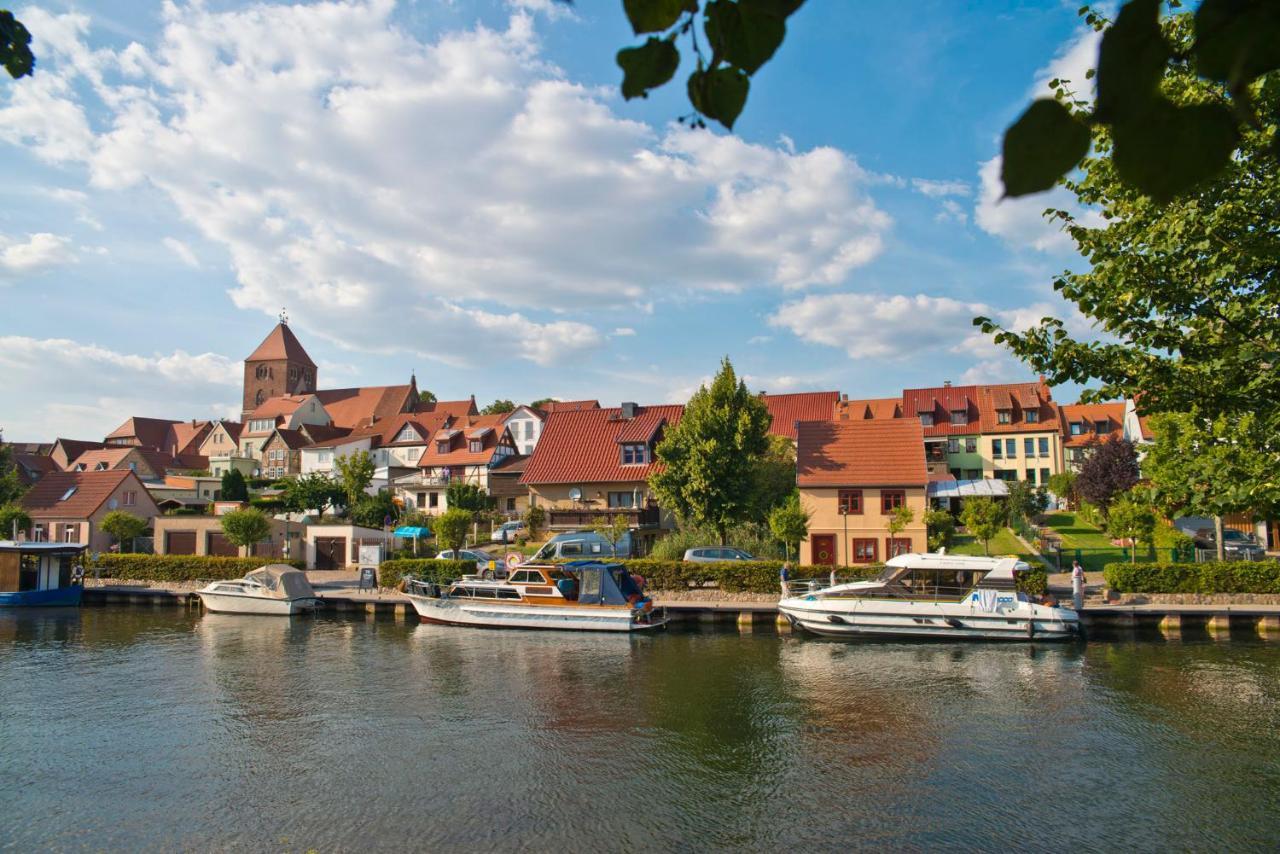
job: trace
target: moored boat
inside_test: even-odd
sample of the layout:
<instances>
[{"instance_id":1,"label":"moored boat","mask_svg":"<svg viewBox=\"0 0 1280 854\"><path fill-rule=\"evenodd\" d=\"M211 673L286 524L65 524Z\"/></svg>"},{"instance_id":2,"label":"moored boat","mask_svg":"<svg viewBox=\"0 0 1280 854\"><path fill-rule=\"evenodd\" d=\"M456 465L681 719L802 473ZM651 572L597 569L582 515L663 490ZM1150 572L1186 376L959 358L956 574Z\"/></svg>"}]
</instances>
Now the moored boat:
<instances>
[{"instance_id":1,"label":"moored boat","mask_svg":"<svg viewBox=\"0 0 1280 854\"><path fill-rule=\"evenodd\" d=\"M1079 615L1074 610L1034 602L1017 588L1017 575L1030 569L1029 565L1014 558L989 558L934 554L908 554L891 558L877 579L799 591L785 591L778 609L797 627L819 635L835 637L896 637L1030 641L1069 640L1080 635Z\"/></svg>"},{"instance_id":2,"label":"moored boat","mask_svg":"<svg viewBox=\"0 0 1280 854\"><path fill-rule=\"evenodd\" d=\"M291 566L280 564L272 564L253 570L240 579L213 582L197 592L207 610L219 613L286 616L315 609L320 601L303 572Z\"/></svg>"},{"instance_id":3,"label":"moored boat","mask_svg":"<svg viewBox=\"0 0 1280 854\"><path fill-rule=\"evenodd\" d=\"M662 627L668 622L664 609L654 607L652 601L644 595L642 580L628 572L622 564L591 561L582 561L561 565L523 565L514 569L505 580L488 580L469 575L447 584L406 580L405 592L422 621L463 626L628 632L645 631Z\"/></svg>"},{"instance_id":4,"label":"moored boat","mask_svg":"<svg viewBox=\"0 0 1280 854\"><path fill-rule=\"evenodd\" d=\"M78 606L81 602L83 589L82 574L76 570L86 545L66 543L0 541L0 606L28 606L33 607Z\"/></svg>"}]
</instances>

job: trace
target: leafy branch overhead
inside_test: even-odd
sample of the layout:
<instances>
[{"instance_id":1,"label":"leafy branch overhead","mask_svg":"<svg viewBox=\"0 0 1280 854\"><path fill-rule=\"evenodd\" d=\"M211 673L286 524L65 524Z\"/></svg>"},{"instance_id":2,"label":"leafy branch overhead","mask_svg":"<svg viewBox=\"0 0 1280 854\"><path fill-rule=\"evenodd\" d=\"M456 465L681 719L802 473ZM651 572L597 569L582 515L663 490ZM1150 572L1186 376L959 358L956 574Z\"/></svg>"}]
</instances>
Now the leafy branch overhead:
<instances>
[{"instance_id":1,"label":"leafy branch overhead","mask_svg":"<svg viewBox=\"0 0 1280 854\"><path fill-rule=\"evenodd\" d=\"M7 10L0 10L0 62L14 79L33 74L35 58L30 48L32 36L25 26Z\"/></svg>"},{"instance_id":2,"label":"leafy branch overhead","mask_svg":"<svg viewBox=\"0 0 1280 854\"><path fill-rule=\"evenodd\" d=\"M1079 11L1089 25L1103 32L1096 68L1089 76L1096 79L1096 98L1092 107L1066 90L1066 81L1050 81L1058 97L1036 100L1004 134L1002 177L1006 195L1014 197L1047 190L1081 163L1088 151L1093 129L1108 135L1115 167L1120 179L1161 204L1219 174L1228 164L1245 128L1261 129L1280 117L1259 115L1253 102L1261 78L1280 67L1280 4L1272 0L1204 0L1193 15L1193 36L1184 47L1171 42L1160 18L1161 0L1128 0L1112 24L1086 6ZM1191 68L1201 79L1220 85L1221 96L1194 103L1173 99L1160 86L1170 68ZM1280 138L1273 129L1272 156L1280 158Z\"/></svg>"},{"instance_id":3,"label":"leafy branch overhead","mask_svg":"<svg viewBox=\"0 0 1280 854\"><path fill-rule=\"evenodd\" d=\"M747 101L751 78L774 54L786 36L786 19L798 9L804 0L710 0L700 6L698 0L623 0L624 9L636 35L649 35L643 44L618 51L617 62L623 72L622 92L625 98L647 97L648 92L673 80L682 58L677 42L686 36L696 63L685 84L693 113L680 120L701 128L708 118L731 130Z\"/></svg>"}]
</instances>

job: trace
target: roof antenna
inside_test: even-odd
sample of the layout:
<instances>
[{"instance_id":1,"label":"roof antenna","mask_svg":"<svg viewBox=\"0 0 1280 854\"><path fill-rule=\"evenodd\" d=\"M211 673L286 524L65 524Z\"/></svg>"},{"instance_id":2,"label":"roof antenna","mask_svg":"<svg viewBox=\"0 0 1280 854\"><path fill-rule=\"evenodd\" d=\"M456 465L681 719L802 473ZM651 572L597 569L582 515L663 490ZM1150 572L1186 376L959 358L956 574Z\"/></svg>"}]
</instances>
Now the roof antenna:
<instances>
[{"instance_id":1,"label":"roof antenna","mask_svg":"<svg viewBox=\"0 0 1280 854\"><path fill-rule=\"evenodd\" d=\"M279 323L283 325L288 325L288 320L287 309L282 308L278 316Z\"/></svg>"}]
</instances>

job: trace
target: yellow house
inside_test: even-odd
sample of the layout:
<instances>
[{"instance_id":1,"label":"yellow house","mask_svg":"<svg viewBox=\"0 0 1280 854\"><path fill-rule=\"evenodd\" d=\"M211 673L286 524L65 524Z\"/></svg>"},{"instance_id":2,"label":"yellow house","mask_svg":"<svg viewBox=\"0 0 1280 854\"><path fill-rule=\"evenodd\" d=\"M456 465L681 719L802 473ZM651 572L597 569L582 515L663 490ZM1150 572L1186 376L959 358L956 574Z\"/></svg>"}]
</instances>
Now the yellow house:
<instances>
[{"instance_id":1,"label":"yellow house","mask_svg":"<svg viewBox=\"0 0 1280 854\"><path fill-rule=\"evenodd\" d=\"M927 508L927 482L923 429L918 419L803 421L798 426L797 453L797 483L803 508L811 514L808 539L800 544L801 564L840 566L881 562L898 554L928 551L924 515ZM910 507L913 518L904 530L892 535L887 527L896 507Z\"/></svg>"}]
</instances>

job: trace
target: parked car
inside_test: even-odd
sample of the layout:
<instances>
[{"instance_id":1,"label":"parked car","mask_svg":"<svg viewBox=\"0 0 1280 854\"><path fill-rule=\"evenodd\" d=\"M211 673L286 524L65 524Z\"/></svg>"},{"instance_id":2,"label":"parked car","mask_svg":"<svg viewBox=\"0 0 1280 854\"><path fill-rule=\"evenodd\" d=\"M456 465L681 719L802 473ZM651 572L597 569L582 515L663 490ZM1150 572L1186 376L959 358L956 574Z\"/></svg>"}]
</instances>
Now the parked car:
<instances>
[{"instance_id":1,"label":"parked car","mask_svg":"<svg viewBox=\"0 0 1280 854\"><path fill-rule=\"evenodd\" d=\"M1265 548L1257 542L1255 538L1236 530L1227 528L1223 531L1224 554L1228 560L1245 560L1256 561L1265 559ZM1175 524L1178 530L1192 537L1197 549L1216 552L1216 542L1212 520L1202 517L1184 517L1176 520Z\"/></svg>"},{"instance_id":2,"label":"parked car","mask_svg":"<svg viewBox=\"0 0 1280 854\"><path fill-rule=\"evenodd\" d=\"M444 550L436 555L436 559L447 559L474 560L478 571L483 572L489 568L489 562L494 560L500 574L505 574L505 566L503 561L496 556L482 549L473 548L458 550Z\"/></svg>"},{"instance_id":3,"label":"parked car","mask_svg":"<svg viewBox=\"0 0 1280 854\"><path fill-rule=\"evenodd\" d=\"M743 550L729 547L699 547L687 549L682 560L689 562L697 562L708 563L730 561L749 561L757 559Z\"/></svg>"},{"instance_id":4,"label":"parked car","mask_svg":"<svg viewBox=\"0 0 1280 854\"><path fill-rule=\"evenodd\" d=\"M618 557L624 558L632 555L631 537L629 532L625 534L615 547L598 534L589 531L558 534L552 538L538 550L531 559L533 561L559 559L580 559Z\"/></svg>"},{"instance_id":5,"label":"parked car","mask_svg":"<svg viewBox=\"0 0 1280 854\"><path fill-rule=\"evenodd\" d=\"M526 527L523 521L515 520L505 522L492 531L490 539L491 542L507 544L515 541L516 537L524 532Z\"/></svg>"}]
</instances>

